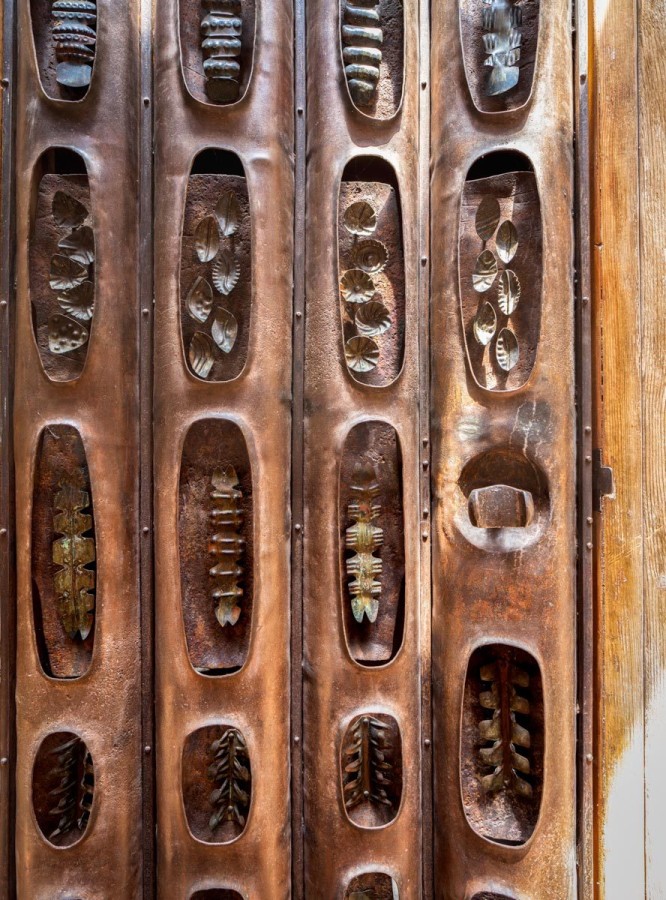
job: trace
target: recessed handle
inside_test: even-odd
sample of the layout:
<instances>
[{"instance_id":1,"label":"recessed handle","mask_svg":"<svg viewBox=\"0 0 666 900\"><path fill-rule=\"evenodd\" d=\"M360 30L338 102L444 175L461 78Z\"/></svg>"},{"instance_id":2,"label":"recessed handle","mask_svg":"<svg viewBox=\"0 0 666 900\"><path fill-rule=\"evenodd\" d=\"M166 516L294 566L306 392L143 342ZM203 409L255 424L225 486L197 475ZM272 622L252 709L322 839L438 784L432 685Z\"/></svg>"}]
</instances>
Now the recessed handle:
<instances>
[{"instance_id":1,"label":"recessed handle","mask_svg":"<svg viewBox=\"0 0 666 900\"><path fill-rule=\"evenodd\" d=\"M531 492L522 490L508 485L499 484L475 489L470 493L468 505L470 520L474 526L486 529L494 529L510 527L527 527L531 523L534 513L534 502Z\"/></svg>"}]
</instances>

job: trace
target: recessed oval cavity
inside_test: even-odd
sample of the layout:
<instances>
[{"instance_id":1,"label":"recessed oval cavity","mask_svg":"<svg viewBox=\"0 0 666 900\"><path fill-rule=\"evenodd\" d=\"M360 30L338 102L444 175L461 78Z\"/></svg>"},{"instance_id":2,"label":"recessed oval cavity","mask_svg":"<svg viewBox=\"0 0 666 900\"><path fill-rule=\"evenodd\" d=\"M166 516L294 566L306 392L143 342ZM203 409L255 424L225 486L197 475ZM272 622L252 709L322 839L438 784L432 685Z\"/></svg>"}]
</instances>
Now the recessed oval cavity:
<instances>
[{"instance_id":1,"label":"recessed oval cavity","mask_svg":"<svg viewBox=\"0 0 666 900\"><path fill-rule=\"evenodd\" d=\"M393 168L383 160L373 157L358 157L346 165L341 182L338 206L338 253L339 297L344 358L350 375L359 383L374 386L386 386L396 379L403 365L405 330L405 277L399 189Z\"/></svg>"},{"instance_id":2,"label":"recessed oval cavity","mask_svg":"<svg viewBox=\"0 0 666 900\"><path fill-rule=\"evenodd\" d=\"M243 900L242 895L235 890L223 888L212 888L195 891L191 896L190 900Z\"/></svg>"},{"instance_id":3,"label":"recessed oval cavity","mask_svg":"<svg viewBox=\"0 0 666 900\"><path fill-rule=\"evenodd\" d=\"M382 827L394 820L399 810L402 793L402 746L400 730L397 721L392 716L381 713L367 712L354 718L349 725L343 737L340 761L344 804L347 815L353 823L362 828Z\"/></svg>"},{"instance_id":4,"label":"recessed oval cavity","mask_svg":"<svg viewBox=\"0 0 666 900\"><path fill-rule=\"evenodd\" d=\"M96 52L99 9L97 0L30 0L30 11L35 52L40 81L43 89L50 98L71 101L81 100L87 94L93 75Z\"/></svg>"},{"instance_id":5,"label":"recessed oval cavity","mask_svg":"<svg viewBox=\"0 0 666 900\"><path fill-rule=\"evenodd\" d=\"M188 91L195 99L209 104L224 105L232 104L242 99L247 91L252 74L255 36L256 0L179 0L180 42L181 69Z\"/></svg>"},{"instance_id":6,"label":"recessed oval cavity","mask_svg":"<svg viewBox=\"0 0 666 900\"><path fill-rule=\"evenodd\" d=\"M402 643L404 627L405 578L404 529L402 490L402 459L397 433L391 425L377 421L358 423L347 435L341 459L339 482L339 537L344 629L350 655L363 666L380 665L393 659Z\"/></svg>"},{"instance_id":7,"label":"recessed oval cavity","mask_svg":"<svg viewBox=\"0 0 666 900\"><path fill-rule=\"evenodd\" d=\"M528 380L534 366L540 337L542 292L542 234L541 209L535 175L531 164L520 152L494 152L470 167L463 191L459 227L459 280L460 302L467 356L472 375L477 385L490 391L511 392L521 388Z\"/></svg>"},{"instance_id":8,"label":"recessed oval cavity","mask_svg":"<svg viewBox=\"0 0 666 900\"><path fill-rule=\"evenodd\" d=\"M183 617L189 658L193 667L204 675L229 674L241 668L246 660L250 640L253 602L253 522L252 475L246 443L240 428L232 421L221 419L204 419L192 425L187 434L182 455L179 483L179 510L178 529Z\"/></svg>"},{"instance_id":9,"label":"recessed oval cavity","mask_svg":"<svg viewBox=\"0 0 666 900\"><path fill-rule=\"evenodd\" d=\"M38 161L33 176L29 252L29 280L33 329L43 369L51 380L60 382L73 380L81 376L87 356L93 324L96 285L94 226L88 178L84 160L79 154L67 149L57 148L45 152Z\"/></svg>"},{"instance_id":10,"label":"recessed oval cavity","mask_svg":"<svg viewBox=\"0 0 666 900\"><path fill-rule=\"evenodd\" d=\"M340 0L340 30L341 52L348 95L353 106L364 115L380 120L388 120L395 116L402 104L404 77L404 12L401 0Z\"/></svg>"},{"instance_id":11,"label":"recessed oval cavity","mask_svg":"<svg viewBox=\"0 0 666 900\"><path fill-rule=\"evenodd\" d=\"M241 835L246 826L251 803L252 781L249 750L245 739L240 729L228 724L216 724L199 728L188 736L183 749L182 762L182 786L184 806L189 829L195 838L208 843L229 843Z\"/></svg>"},{"instance_id":12,"label":"recessed oval cavity","mask_svg":"<svg viewBox=\"0 0 666 900\"><path fill-rule=\"evenodd\" d=\"M523 4L520 0L484 0L483 4L471 0L459 0L460 31L466 80L474 106L482 113L497 113L521 109L529 100L532 92L538 47L540 2L535 0Z\"/></svg>"},{"instance_id":13,"label":"recessed oval cavity","mask_svg":"<svg viewBox=\"0 0 666 900\"><path fill-rule=\"evenodd\" d=\"M493 891L484 891L476 894L470 900L515 900L510 896L505 894L501 894Z\"/></svg>"},{"instance_id":14,"label":"recessed oval cavity","mask_svg":"<svg viewBox=\"0 0 666 900\"><path fill-rule=\"evenodd\" d=\"M251 222L247 183L241 161L234 153L220 150L205 150L195 159L188 182L182 238L180 277L182 338L186 362L190 371L200 379L211 381L227 381L238 376L244 367L248 352L252 289Z\"/></svg>"},{"instance_id":15,"label":"recessed oval cavity","mask_svg":"<svg viewBox=\"0 0 666 900\"><path fill-rule=\"evenodd\" d=\"M93 497L85 451L79 432L70 425L52 424L44 429L39 441L34 472L32 515L32 575L35 636L42 670L49 676L56 678L76 678L86 673L92 660L95 633L96 601L96 551Z\"/></svg>"},{"instance_id":16,"label":"recessed oval cavity","mask_svg":"<svg viewBox=\"0 0 666 900\"><path fill-rule=\"evenodd\" d=\"M503 644L493 644L477 648L470 657L465 684L461 723L460 765L462 798L467 820L476 834L493 841L509 845L524 845L534 830L540 810L543 781L544 734L544 715L541 673L536 660L524 650Z\"/></svg>"},{"instance_id":17,"label":"recessed oval cavity","mask_svg":"<svg viewBox=\"0 0 666 900\"><path fill-rule=\"evenodd\" d=\"M455 518L458 529L474 545L486 551L507 552L522 550L540 538L549 519L550 501L546 476L533 461L521 452L511 447L497 447L478 454L465 464L458 482L460 490Z\"/></svg>"},{"instance_id":18,"label":"recessed oval cavity","mask_svg":"<svg viewBox=\"0 0 666 900\"><path fill-rule=\"evenodd\" d=\"M87 829L94 799L95 779L93 759L84 741L76 733L60 731L48 735L41 743L34 762L32 781L32 798L34 811L38 826L46 839L52 844L59 847L71 846L80 840Z\"/></svg>"},{"instance_id":19,"label":"recessed oval cavity","mask_svg":"<svg viewBox=\"0 0 666 900\"><path fill-rule=\"evenodd\" d=\"M369 872L356 876L350 881L344 896L344 900L399 900L400 895L397 884L390 875L378 872Z\"/></svg>"}]
</instances>

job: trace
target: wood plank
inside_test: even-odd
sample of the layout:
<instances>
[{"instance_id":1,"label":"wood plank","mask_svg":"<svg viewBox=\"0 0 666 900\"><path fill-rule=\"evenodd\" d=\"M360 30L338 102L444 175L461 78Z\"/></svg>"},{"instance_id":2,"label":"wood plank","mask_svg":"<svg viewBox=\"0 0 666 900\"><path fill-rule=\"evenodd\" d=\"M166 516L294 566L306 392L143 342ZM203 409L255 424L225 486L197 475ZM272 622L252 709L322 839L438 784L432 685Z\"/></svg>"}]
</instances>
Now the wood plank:
<instances>
[{"instance_id":1,"label":"wood plank","mask_svg":"<svg viewBox=\"0 0 666 900\"><path fill-rule=\"evenodd\" d=\"M617 499L606 503L596 532L597 558L597 756L596 763L598 896L618 900L644 896L643 685L643 631L641 507L643 441L641 432L640 291L638 248L638 176L636 163L637 95L636 74L637 26L634 0L594 3L592 28L594 71L593 195L594 287L596 352L600 362L596 399L603 401L603 413L599 415L596 444L603 448L604 461L614 468Z\"/></svg>"},{"instance_id":2,"label":"wood plank","mask_svg":"<svg viewBox=\"0 0 666 900\"><path fill-rule=\"evenodd\" d=\"M666 806L666 780L663 775L663 758L666 739L666 497L664 474L666 467L666 362L664 358L666 343L666 286L664 238L666 223L666 109L663 98L666 81L666 65L663 55L666 27L662 4L641 3L639 7L639 157L641 240L643 462L643 582L645 645L645 837L646 893L651 900L666 897L666 861L664 857L663 811Z\"/></svg>"}]
</instances>

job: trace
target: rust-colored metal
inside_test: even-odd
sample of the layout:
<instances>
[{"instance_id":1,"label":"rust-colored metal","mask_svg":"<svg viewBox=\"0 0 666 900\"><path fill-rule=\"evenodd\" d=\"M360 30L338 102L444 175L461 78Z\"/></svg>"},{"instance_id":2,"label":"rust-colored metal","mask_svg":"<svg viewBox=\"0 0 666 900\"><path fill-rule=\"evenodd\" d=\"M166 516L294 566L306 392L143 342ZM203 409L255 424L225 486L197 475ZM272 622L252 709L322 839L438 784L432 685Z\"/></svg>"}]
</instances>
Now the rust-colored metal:
<instances>
[{"instance_id":1,"label":"rust-colored metal","mask_svg":"<svg viewBox=\"0 0 666 900\"><path fill-rule=\"evenodd\" d=\"M469 93L463 65L479 65L473 54L461 59L457 5L436 6L432 20L432 254L431 411L433 440L433 694L435 786L435 896L456 899L475 895L572 897L575 892L575 445L572 235L572 47L565 3L544 9L542 3L532 92L524 107L479 115ZM534 361L515 383L511 383L515 346L510 340L498 349L493 382L483 383L467 356L458 305L466 272L456 273L460 236L458 221L461 197L484 178L521 178L533 169L541 210L530 214L532 225L514 220L518 235L517 266L523 238L543 228L540 329L525 330L521 359L534 352ZM502 485L531 495L535 510L529 524L471 521L480 510L478 490ZM539 281L528 271L518 305L539 303ZM476 765L481 752L485 764L480 774L491 793L483 793L465 774ZM520 334L513 325L498 291L496 311L501 328ZM494 299L490 268L479 269L479 286ZM492 248L499 258L511 255L506 226L502 251L498 230ZM515 757L502 757L503 740L512 728ZM482 712L498 711L497 725L476 722ZM491 207L487 204L480 219L491 227ZM498 223L513 218L501 207ZM471 14L471 7L461 4L461 17ZM475 701L473 679L481 679ZM508 372L506 385L494 382ZM475 741L469 729L482 728ZM541 266L537 254L530 264Z\"/></svg>"},{"instance_id":2,"label":"rust-colored metal","mask_svg":"<svg viewBox=\"0 0 666 900\"><path fill-rule=\"evenodd\" d=\"M351 102L339 46L343 5L315 2L308 6L308 130L305 403L304 642L305 858L305 896L351 896L350 883L368 872L394 879L400 897L420 897L422 873L421 786L421 547L421 464L418 397L420 388L419 330L423 311L419 302L420 254L419 144L419 8L416 2L404 2L404 54L385 58L382 63L389 84L392 66L404 64L404 72L392 72L403 89L400 106L361 110ZM383 545L374 552L381 565L379 608L376 622L354 619L340 542L353 521L347 514L356 456L358 462L373 465L380 483L378 527L383 528ZM367 800L346 810L341 765L355 767L359 759L345 759L351 732L363 718L380 721L385 717L394 723L401 747L393 775L402 790L395 807ZM391 327L368 344L349 353L341 340L341 320L374 301L390 307ZM361 290L355 302L341 293L339 277L355 263ZM381 273L368 272L384 254L380 248L360 256L350 235L359 243L376 239L386 248L387 265ZM365 296L363 273L373 280L373 296ZM397 587L404 552L404 599ZM388 476L397 459L400 472ZM395 628L401 602L403 621ZM401 634L394 647L390 636Z\"/></svg>"},{"instance_id":3,"label":"rust-colored metal","mask_svg":"<svg viewBox=\"0 0 666 900\"><path fill-rule=\"evenodd\" d=\"M257 19L251 67L241 65L249 80L237 102L213 103L203 92L203 80L193 95L188 53L200 53L201 0L161 0L154 7L155 145L155 385L154 390L155 616L158 896L168 898L213 889L276 900L290 895L289 781L290 507L292 253L294 220L292 35L292 6L284 0L266 0ZM251 800L242 832L224 843L199 834L213 814L208 799L215 787L204 766L192 759L198 787L183 782L191 736L214 726L236 729L245 744L251 770ZM243 590L238 619L222 626L215 616L209 570L216 562L208 553L210 527L212 476L229 465L235 467L242 493L243 554L238 556L238 584ZM237 342L227 352L216 346L218 370L194 372L188 364L188 348L181 339L182 270L193 264L206 267L226 266L215 281L210 271L214 302L234 313L239 325ZM211 181L194 223L211 214L217 217L218 237L211 222L201 230L202 256L211 256L219 239L218 256L202 264L194 241L182 240L190 176ZM186 443L191 428L213 436L216 427L229 439ZM241 210L238 229L232 234L233 202L219 198L233 187ZM197 538L179 549L179 529L190 521ZM228 257L241 261L237 282L231 287L232 266ZM182 585L193 578L200 579L187 596ZM242 364L234 371L221 368L239 358ZM206 807L195 814L191 806L202 802ZM247 195L238 187L243 178Z\"/></svg>"},{"instance_id":4,"label":"rust-colored metal","mask_svg":"<svg viewBox=\"0 0 666 900\"><path fill-rule=\"evenodd\" d=\"M16 814L17 892L20 897L51 897L55 886L73 896L140 895L142 878L141 624L139 594L139 315L137 293L139 267L138 213L139 1L107 3L97 21L94 71L84 99L46 96L51 60L48 41L32 38L50 27L50 17L30 22L40 3L18 5L19 29L16 142L16 223L17 243L14 426L17 554L17 637L16 692L18 731L16 766ZM38 629L33 606L33 583L54 574L53 562L36 552L33 525L53 543L65 534L53 521L54 505L63 512L62 497L42 496L36 459L43 430L73 427L80 434L92 491L95 548L94 647L88 670L77 677L50 677L40 662ZM51 380L43 368L33 333L32 304L38 300L34 279L37 254L35 219L42 162L52 174L71 174L74 156L83 163L87 176L95 244L95 317L84 364L67 383ZM94 778L94 800L86 815L77 814L86 834L65 849L38 830L32 787L40 782L43 756L38 749L56 733L73 734L88 748L91 762L83 755L81 779ZM89 803L82 788L77 787L81 809ZM46 503L50 511L41 518L39 506ZM84 226L74 214L73 229Z\"/></svg>"}]
</instances>

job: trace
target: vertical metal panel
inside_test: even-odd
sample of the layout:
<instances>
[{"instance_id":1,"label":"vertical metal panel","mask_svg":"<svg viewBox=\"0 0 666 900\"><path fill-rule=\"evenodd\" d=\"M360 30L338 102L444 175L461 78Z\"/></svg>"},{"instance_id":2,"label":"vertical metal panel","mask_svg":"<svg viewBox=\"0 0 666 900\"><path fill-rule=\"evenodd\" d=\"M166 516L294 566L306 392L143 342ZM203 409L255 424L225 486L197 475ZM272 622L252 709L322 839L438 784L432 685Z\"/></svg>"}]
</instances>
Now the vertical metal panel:
<instances>
[{"instance_id":1,"label":"vertical metal panel","mask_svg":"<svg viewBox=\"0 0 666 900\"><path fill-rule=\"evenodd\" d=\"M305 896L344 897L351 880L362 872L384 872L395 879L401 898L422 896L421 679L427 668L428 648L421 662L422 632L421 554L422 464L419 403L420 379L419 345L423 313L419 298L421 239L419 113L419 6L410 0L404 3L405 65L402 108L391 120L372 119L353 108L347 93L340 49L340 5L314 1L308 5L307 40L308 66L308 110L305 411L304 636L305 844ZM386 422L396 429L402 454L402 494L405 552L405 606L403 644L388 663L364 667L352 659L344 637L343 612L350 599L340 569L338 486L345 441L350 428L365 420ZM338 204L340 184L346 164L359 155L390 163L396 173L402 209L406 299L404 361L400 375L386 387L367 387L351 377L342 351L338 275ZM358 828L346 815L340 772L341 745L347 724L363 712L388 714L397 720L402 736L402 804L395 820L381 829Z\"/></svg>"},{"instance_id":2,"label":"vertical metal panel","mask_svg":"<svg viewBox=\"0 0 666 900\"><path fill-rule=\"evenodd\" d=\"M575 659L574 327L573 310L571 37L567 3L540 3L540 36L532 97L523 109L488 115L475 111L465 83L456 3L435 7L432 20L432 157L431 234L432 248L431 399L433 446L433 687L435 798L435 896L453 898L468 897L487 889L511 896L572 896L575 890ZM458 219L465 178L474 161L497 149L523 152L533 164L540 196L544 239L541 335L536 362L528 382L514 394L485 391L474 384L466 361L458 298ZM529 842L519 847L488 840L469 826L461 799L461 716L466 669L473 649L488 641L519 645L534 656L542 673L545 710L545 757L541 814ZM455 514L460 507L460 480L463 466L479 453L505 447L532 460L546 477L550 508L547 525L539 540L521 551L490 552L469 543Z\"/></svg>"},{"instance_id":3,"label":"vertical metal panel","mask_svg":"<svg viewBox=\"0 0 666 900\"><path fill-rule=\"evenodd\" d=\"M245 96L230 106L205 104L189 95L181 73L177 0L162 0L154 5L155 89L155 476L156 673L158 896L189 896L196 890L219 887L237 890L244 896L287 897L290 891L289 732L290 555L291 327L294 181L293 150L292 7L286 0L259 0L252 76ZM180 459L186 433L193 422L214 417L227 417L242 429L252 466L254 522L254 597L250 648L244 667L234 674L212 677L195 672L188 658L182 616L177 524ZM248 184L252 233L253 298L247 359L242 373L232 381L212 383L198 380L188 371L180 336L180 287L181 231L187 184L194 157L205 148L221 148L236 153L244 166ZM187 827L181 791L182 753L188 734L215 721L232 724L241 729L248 746L252 772L252 805L243 835L232 843L214 844L193 838Z\"/></svg>"},{"instance_id":4,"label":"vertical metal panel","mask_svg":"<svg viewBox=\"0 0 666 900\"><path fill-rule=\"evenodd\" d=\"M141 799L141 690L138 520L139 510L139 430L137 269L138 265L138 103L139 15L138 2L100 2L93 84L83 100L49 99L41 88L33 45L29 3L20 4L17 100L21 110L16 129L17 191L17 300L14 427L16 467L17 594L17 716L18 721L16 839L19 897L51 898L54 886L78 896L138 895L141 890L142 850ZM95 534L97 547L96 636L93 661L86 675L76 680L50 680L40 668L32 609L31 516L35 459L40 431L53 422L74 425L82 435L95 493ZM85 370L77 381L64 384L48 381L41 367L31 323L29 252L33 182L36 160L50 147L70 147L84 157L90 181L95 228L97 285L95 319ZM72 730L81 736L92 753L95 767L95 800L85 838L66 850L49 845L38 830L32 810L32 768L41 740L51 732Z\"/></svg>"}]
</instances>

